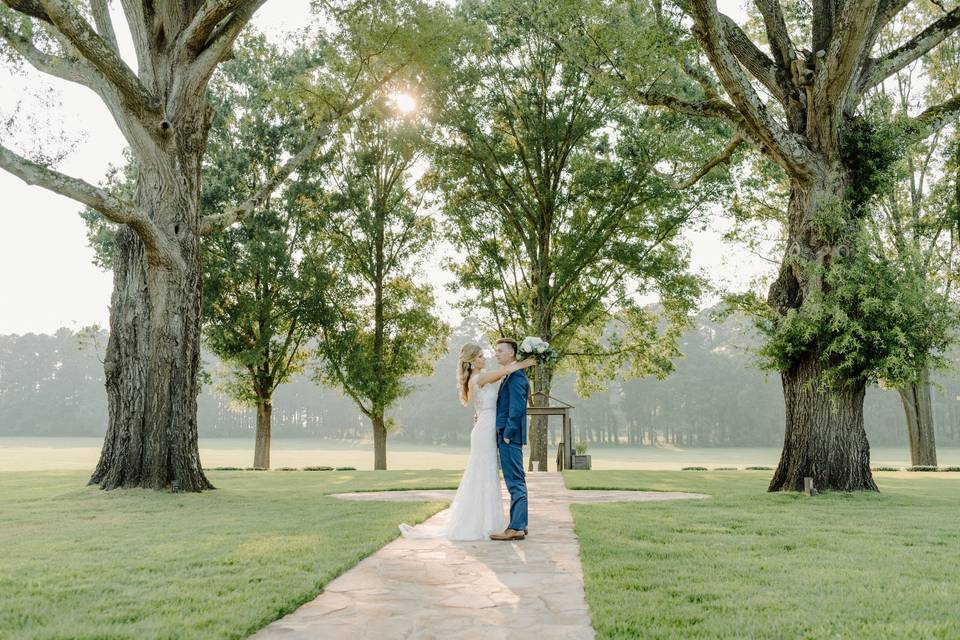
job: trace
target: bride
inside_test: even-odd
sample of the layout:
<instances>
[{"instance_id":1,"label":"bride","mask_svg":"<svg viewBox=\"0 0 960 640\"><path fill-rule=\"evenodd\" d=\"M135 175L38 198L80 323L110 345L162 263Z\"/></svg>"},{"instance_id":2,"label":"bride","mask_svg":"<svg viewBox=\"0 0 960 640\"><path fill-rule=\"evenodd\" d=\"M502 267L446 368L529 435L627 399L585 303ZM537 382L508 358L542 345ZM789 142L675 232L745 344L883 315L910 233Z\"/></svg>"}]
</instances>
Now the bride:
<instances>
[{"instance_id":1,"label":"bride","mask_svg":"<svg viewBox=\"0 0 960 640\"><path fill-rule=\"evenodd\" d=\"M499 478L496 438L496 410L499 382L510 373L536 364L536 360L532 358L510 364L495 371L485 371L486 361L481 345L467 342L460 350L457 380L460 402L465 407L472 400L477 411L470 439L470 452L466 468L450 508L449 516L444 526L421 525L414 528L405 523L399 525L402 536L409 538L445 538L451 540L470 540L487 539L491 533L502 531L506 525Z\"/></svg>"}]
</instances>

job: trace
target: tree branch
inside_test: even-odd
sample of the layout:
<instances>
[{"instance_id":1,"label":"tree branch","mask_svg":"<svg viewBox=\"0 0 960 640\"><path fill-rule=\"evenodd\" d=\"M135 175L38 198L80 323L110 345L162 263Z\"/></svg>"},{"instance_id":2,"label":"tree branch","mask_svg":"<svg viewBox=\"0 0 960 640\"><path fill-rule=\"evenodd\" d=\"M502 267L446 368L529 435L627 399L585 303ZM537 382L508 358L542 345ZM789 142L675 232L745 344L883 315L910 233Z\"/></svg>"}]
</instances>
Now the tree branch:
<instances>
[{"instance_id":1,"label":"tree branch","mask_svg":"<svg viewBox=\"0 0 960 640\"><path fill-rule=\"evenodd\" d=\"M92 12L98 32L110 45L115 52L119 52L119 48L117 38L109 12L108 0L91 0L91 8Z\"/></svg>"},{"instance_id":2,"label":"tree branch","mask_svg":"<svg viewBox=\"0 0 960 640\"><path fill-rule=\"evenodd\" d=\"M825 52L815 52L821 62L817 64L813 84L814 112L833 115L826 128L827 131L838 131L846 106L846 98L864 57L868 52L867 48L872 25L875 19L879 0L857 0L843 3L840 13L832 27L831 35Z\"/></svg>"},{"instance_id":3,"label":"tree branch","mask_svg":"<svg viewBox=\"0 0 960 640\"><path fill-rule=\"evenodd\" d=\"M789 71L790 62L794 59L794 47L789 35L779 0L753 0L763 19L772 54L777 65L782 69Z\"/></svg>"},{"instance_id":4,"label":"tree branch","mask_svg":"<svg viewBox=\"0 0 960 640\"><path fill-rule=\"evenodd\" d=\"M718 14L723 27L726 39L731 51L739 62L756 78L767 88L776 99L785 104L790 91L789 87L781 83L778 77L778 72L782 69L785 73L788 67L784 66L780 67L764 53L756 45L740 28L733 20L724 14Z\"/></svg>"},{"instance_id":5,"label":"tree branch","mask_svg":"<svg viewBox=\"0 0 960 640\"><path fill-rule=\"evenodd\" d=\"M152 64L150 48L150 30L146 22L146 15L143 0L120 0L126 21L133 41L137 59L138 70L141 78L148 78L147 71L152 68Z\"/></svg>"},{"instance_id":6,"label":"tree branch","mask_svg":"<svg viewBox=\"0 0 960 640\"><path fill-rule=\"evenodd\" d=\"M147 89L106 40L98 34L68 0L40 0L52 23L71 43L86 60L100 71L109 82L115 86L128 103L128 109L141 116L150 116L159 121L162 117L162 110L158 99Z\"/></svg>"},{"instance_id":7,"label":"tree branch","mask_svg":"<svg viewBox=\"0 0 960 640\"><path fill-rule=\"evenodd\" d=\"M211 35L219 24L232 13L244 4L243 0L207 0L196 12L188 27L180 34L179 39L190 51L198 52L204 49Z\"/></svg>"},{"instance_id":8,"label":"tree branch","mask_svg":"<svg viewBox=\"0 0 960 640\"><path fill-rule=\"evenodd\" d=\"M785 103L792 88L779 80L789 77L789 62L780 61L779 64L770 59L737 24L727 15L717 12L714 1L714 10L719 20L722 31L731 52L741 65L745 68L771 92L781 103ZM687 0L674 0L680 9L695 19L694 12ZM778 0L766 0L777 4Z\"/></svg>"},{"instance_id":9,"label":"tree branch","mask_svg":"<svg viewBox=\"0 0 960 640\"><path fill-rule=\"evenodd\" d=\"M877 37L884 28L892 21L894 17L908 5L911 0L881 0L878 7L870 32L870 37L869 46L872 47Z\"/></svg>"},{"instance_id":10,"label":"tree branch","mask_svg":"<svg viewBox=\"0 0 960 640\"><path fill-rule=\"evenodd\" d=\"M330 134L335 123L367 102L372 95L395 76L405 65L401 64L393 68L354 100L339 108L332 110L330 114L318 124L304 146L293 156L252 196L243 203L218 214L211 214L202 218L200 228L202 235L222 230L234 223L245 219L251 215L257 203L268 197L303 163L312 157L320 143ZM263 0L256 0L262 4Z\"/></svg>"},{"instance_id":11,"label":"tree branch","mask_svg":"<svg viewBox=\"0 0 960 640\"><path fill-rule=\"evenodd\" d=\"M929 107L921 113L914 117L909 119L908 134L908 140L914 142L920 141L960 117L960 95L956 95L943 103Z\"/></svg>"},{"instance_id":12,"label":"tree branch","mask_svg":"<svg viewBox=\"0 0 960 640\"><path fill-rule=\"evenodd\" d=\"M175 267L184 267L182 259L145 212L82 180L68 176L25 158L0 145L0 167L21 179L28 185L36 185L58 194L68 197L96 210L109 220L116 223L129 225L143 241L148 258L155 263Z\"/></svg>"},{"instance_id":13,"label":"tree branch","mask_svg":"<svg viewBox=\"0 0 960 640\"><path fill-rule=\"evenodd\" d=\"M862 71L858 85L860 92L881 82L928 52L957 30L960 25L960 5L936 20L907 42L880 58L868 60Z\"/></svg>"},{"instance_id":14,"label":"tree branch","mask_svg":"<svg viewBox=\"0 0 960 640\"><path fill-rule=\"evenodd\" d=\"M188 82L192 83L194 90L202 90L217 65L228 58L234 42L258 8L264 4L265 0L233 0L234 10L230 16L221 22L219 27L210 33L190 66L191 72Z\"/></svg>"},{"instance_id":15,"label":"tree branch","mask_svg":"<svg viewBox=\"0 0 960 640\"><path fill-rule=\"evenodd\" d=\"M316 128L305 145L293 156L267 181L251 196L241 204L220 213L207 215L202 218L200 230L201 234L208 234L223 230L236 222L244 220L252 215L257 204L272 194L296 169L300 165L312 156L321 142L332 131L332 122L325 122Z\"/></svg>"},{"instance_id":16,"label":"tree branch","mask_svg":"<svg viewBox=\"0 0 960 640\"><path fill-rule=\"evenodd\" d=\"M23 14L49 23L51 21L45 9L38 0L3 0L3 2L13 9Z\"/></svg>"},{"instance_id":17,"label":"tree branch","mask_svg":"<svg viewBox=\"0 0 960 640\"><path fill-rule=\"evenodd\" d=\"M0 36L19 54L30 64L38 70L55 77L89 87L99 93L102 87L98 86L98 79L94 77L92 68L86 67L83 63L46 53L37 48L30 39L13 30L6 23L0 22Z\"/></svg>"},{"instance_id":18,"label":"tree branch","mask_svg":"<svg viewBox=\"0 0 960 640\"><path fill-rule=\"evenodd\" d=\"M735 56L728 45L722 18L717 9L715 0L691 0L691 11L694 21L694 34L706 54L731 100L743 118L743 125L750 137L764 146L771 157L793 175L806 175L813 160L811 152L800 138L792 134L772 118L754 90Z\"/></svg>"},{"instance_id":19,"label":"tree branch","mask_svg":"<svg viewBox=\"0 0 960 640\"><path fill-rule=\"evenodd\" d=\"M658 175L670 184L671 187L677 190L684 190L692 186L704 177L714 168L721 164L728 164L733 154L746 140L740 133L736 133L730 140L721 152L712 158L707 162L696 172L686 179L679 183L672 180L672 178L658 173Z\"/></svg>"}]
</instances>

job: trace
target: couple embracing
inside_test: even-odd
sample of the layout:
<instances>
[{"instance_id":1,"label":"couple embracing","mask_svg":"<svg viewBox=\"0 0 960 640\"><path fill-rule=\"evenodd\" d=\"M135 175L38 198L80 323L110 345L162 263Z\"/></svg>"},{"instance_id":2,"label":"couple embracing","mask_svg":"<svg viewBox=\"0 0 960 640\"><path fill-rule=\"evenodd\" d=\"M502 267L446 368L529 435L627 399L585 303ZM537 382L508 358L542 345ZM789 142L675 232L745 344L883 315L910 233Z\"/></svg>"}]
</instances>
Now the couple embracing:
<instances>
[{"instance_id":1,"label":"couple embracing","mask_svg":"<svg viewBox=\"0 0 960 640\"><path fill-rule=\"evenodd\" d=\"M447 522L442 526L422 525L415 527L404 524L399 525L404 538L444 538L452 540L475 540L488 538L502 541L523 540L527 534L527 497L522 448L527 439L527 404L529 385L524 369L537 363L535 357L517 361L518 346L515 340L504 338L496 342L495 357L501 368L488 370L482 346L469 342L460 349L457 378L460 403L467 407L472 402L476 410L470 441L470 451L467 465L451 506ZM504 514L498 470L498 459L511 499L508 523Z\"/></svg>"}]
</instances>

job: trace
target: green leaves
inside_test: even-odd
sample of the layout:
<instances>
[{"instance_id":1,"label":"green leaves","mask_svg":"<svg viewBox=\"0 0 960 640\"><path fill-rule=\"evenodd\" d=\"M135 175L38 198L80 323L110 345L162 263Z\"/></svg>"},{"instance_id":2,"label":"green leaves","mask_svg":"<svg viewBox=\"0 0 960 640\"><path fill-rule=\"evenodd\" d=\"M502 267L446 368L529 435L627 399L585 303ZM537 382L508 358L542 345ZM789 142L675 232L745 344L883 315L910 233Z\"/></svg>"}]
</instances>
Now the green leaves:
<instances>
[{"instance_id":1,"label":"green leaves","mask_svg":"<svg viewBox=\"0 0 960 640\"><path fill-rule=\"evenodd\" d=\"M329 276L319 267L330 245L309 206L322 194L322 185L316 178L326 160L322 157L302 164L296 176L270 197L258 203L253 215L243 223L204 238L203 325L205 344L231 367L224 389L236 400L248 403L271 396L273 390L303 368L308 355L307 343L315 334L324 309L319 297ZM222 66L210 85L214 115L204 167L201 207L204 214L214 214L231 205L244 203L300 146L309 126L298 89L307 70L318 63L309 50L301 49L285 54L269 44L263 36L254 34L243 37L235 48L235 58Z\"/></svg>"},{"instance_id":2,"label":"green leaves","mask_svg":"<svg viewBox=\"0 0 960 640\"><path fill-rule=\"evenodd\" d=\"M811 277L824 277L824 293L807 299L799 309L792 309L774 322L762 321L757 325L767 334L768 342L760 351L763 365L783 372L808 353L818 353L827 368L822 382L828 386L839 386L855 380L874 381L882 380L895 386L915 382L922 368L939 364L959 320L948 302L927 282L886 257L873 254L867 239L863 233L856 243L853 257L836 261L824 273L810 268Z\"/></svg>"},{"instance_id":3,"label":"green leaves","mask_svg":"<svg viewBox=\"0 0 960 640\"><path fill-rule=\"evenodd\" d=\"M335 186L320 205L319 213L332 244L327 270L333 280L323 294L323 304L329 311L321 325L319 380L343 389L370 419L381 420L396 401L411 392L409 377L431 374L435 360L445 352L449 329L437 316L432 288L415 282L423 251L433 242L434 227L431 218L421 210L422 196L416 191L411 174L422 153L430 126L417 112L399 116L390 109L388 95L380 96L354 119L337 150L335 170L330 174Z\"/></svg>"},{"instance_id":4,"label":"green leaves","mask_svg":"<svg viewBox=\"0 0 960 640\"><path fill-rule=\"evenodd\" d=\"M896 168L898 161L902 159L907 147L904 123L886 117L881 112L867 115L857 115L848 120L842 134L840 152L840 157L849 174L848 200L853 212L860 213L877 196L891 190L897 177Z\"/></svg>"},{"instance_id":5,"label":"green leaves","mask_svg":"<svg viewBox=\"0 0 960 640\"><path fill-rule=\"evenodd\" d=\"M459 253L447 266L458 276L454 290L465 294L460 304L465 313L481 316L493 334L538 335L549 341L581 375L584 391L617 374L627 362L637 374L665 373L675 352L673 327L683 323L699 292L699 280L686 273L688 255L678 241L683 226L699 216L705 203L723 193L728 183L718 171L690 190L673 189L672 183L702 159L701 150L728 135L713 122L687 126L679 116L634 105L625 97L623 84L607 82L590 68L609 63L601 41L622 22L650 18L616 13L598 4L555 1L510 3L493 0L464 4L458 15L472 35L449 61L433 100L440 133L432 154L434 168L428 183L444 212L446 232ZM638 309L638 298L658 294L666 311L662 314ZM637 55L634 70L649 71L648 57ZM634 35L651 24L632 24Z\"/></svg>"}]
</instances>

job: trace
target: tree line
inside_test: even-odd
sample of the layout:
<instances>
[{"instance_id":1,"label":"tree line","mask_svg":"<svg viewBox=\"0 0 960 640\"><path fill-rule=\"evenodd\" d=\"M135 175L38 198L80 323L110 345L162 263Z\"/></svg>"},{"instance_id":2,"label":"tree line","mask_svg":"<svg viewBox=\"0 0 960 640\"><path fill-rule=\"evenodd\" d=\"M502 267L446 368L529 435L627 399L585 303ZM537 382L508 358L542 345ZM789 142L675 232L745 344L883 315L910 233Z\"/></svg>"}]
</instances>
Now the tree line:
<instances>
[{"instance_id":1,"label":"tree line","mask_svg":"<svg viewBox=\"0 0 960 640\"><path fill-rule=\"evenodd\" d=\"M578 396L572 374L558 375L554 395L574 406L575 437L591 445L628 447L671 444L681 447L778 447L782 442L783 401L775 379L758 369L752 352L761 342L746 318L712 319L709 311L703 311L680 339L682 357L677 360L676 371L664 380L620 378L586 398ZM102 437L107 418L102 367L91 333L63 329L52 335L33 334L0 336L0 437ZM395 407L393 440L426 445L468 446L469 442L469 412L458 404L453 383L457 346L483 331L474 319L454 328L449 348L437 361L434 374L413 379L414 391ZM370 441L370 423L347 396L299 374L278 389L274 397L273 430L276 437L325 440ZM212 352L203 351L204 384L198 399L199 436L255 438L258 414L256 407L239 403L229 394L230 377L226 366ZM903 410L895 390L872 388L866 396L865 425L872 444L905 448L909 445ZM953 369L935 375L931 401L938 444L948 447L960 446L960 380ZM107 336L102 331L96 337L102 352ZM553 424L550 442L555 444L559 431Z\"/></svg>"}]
</instances>

